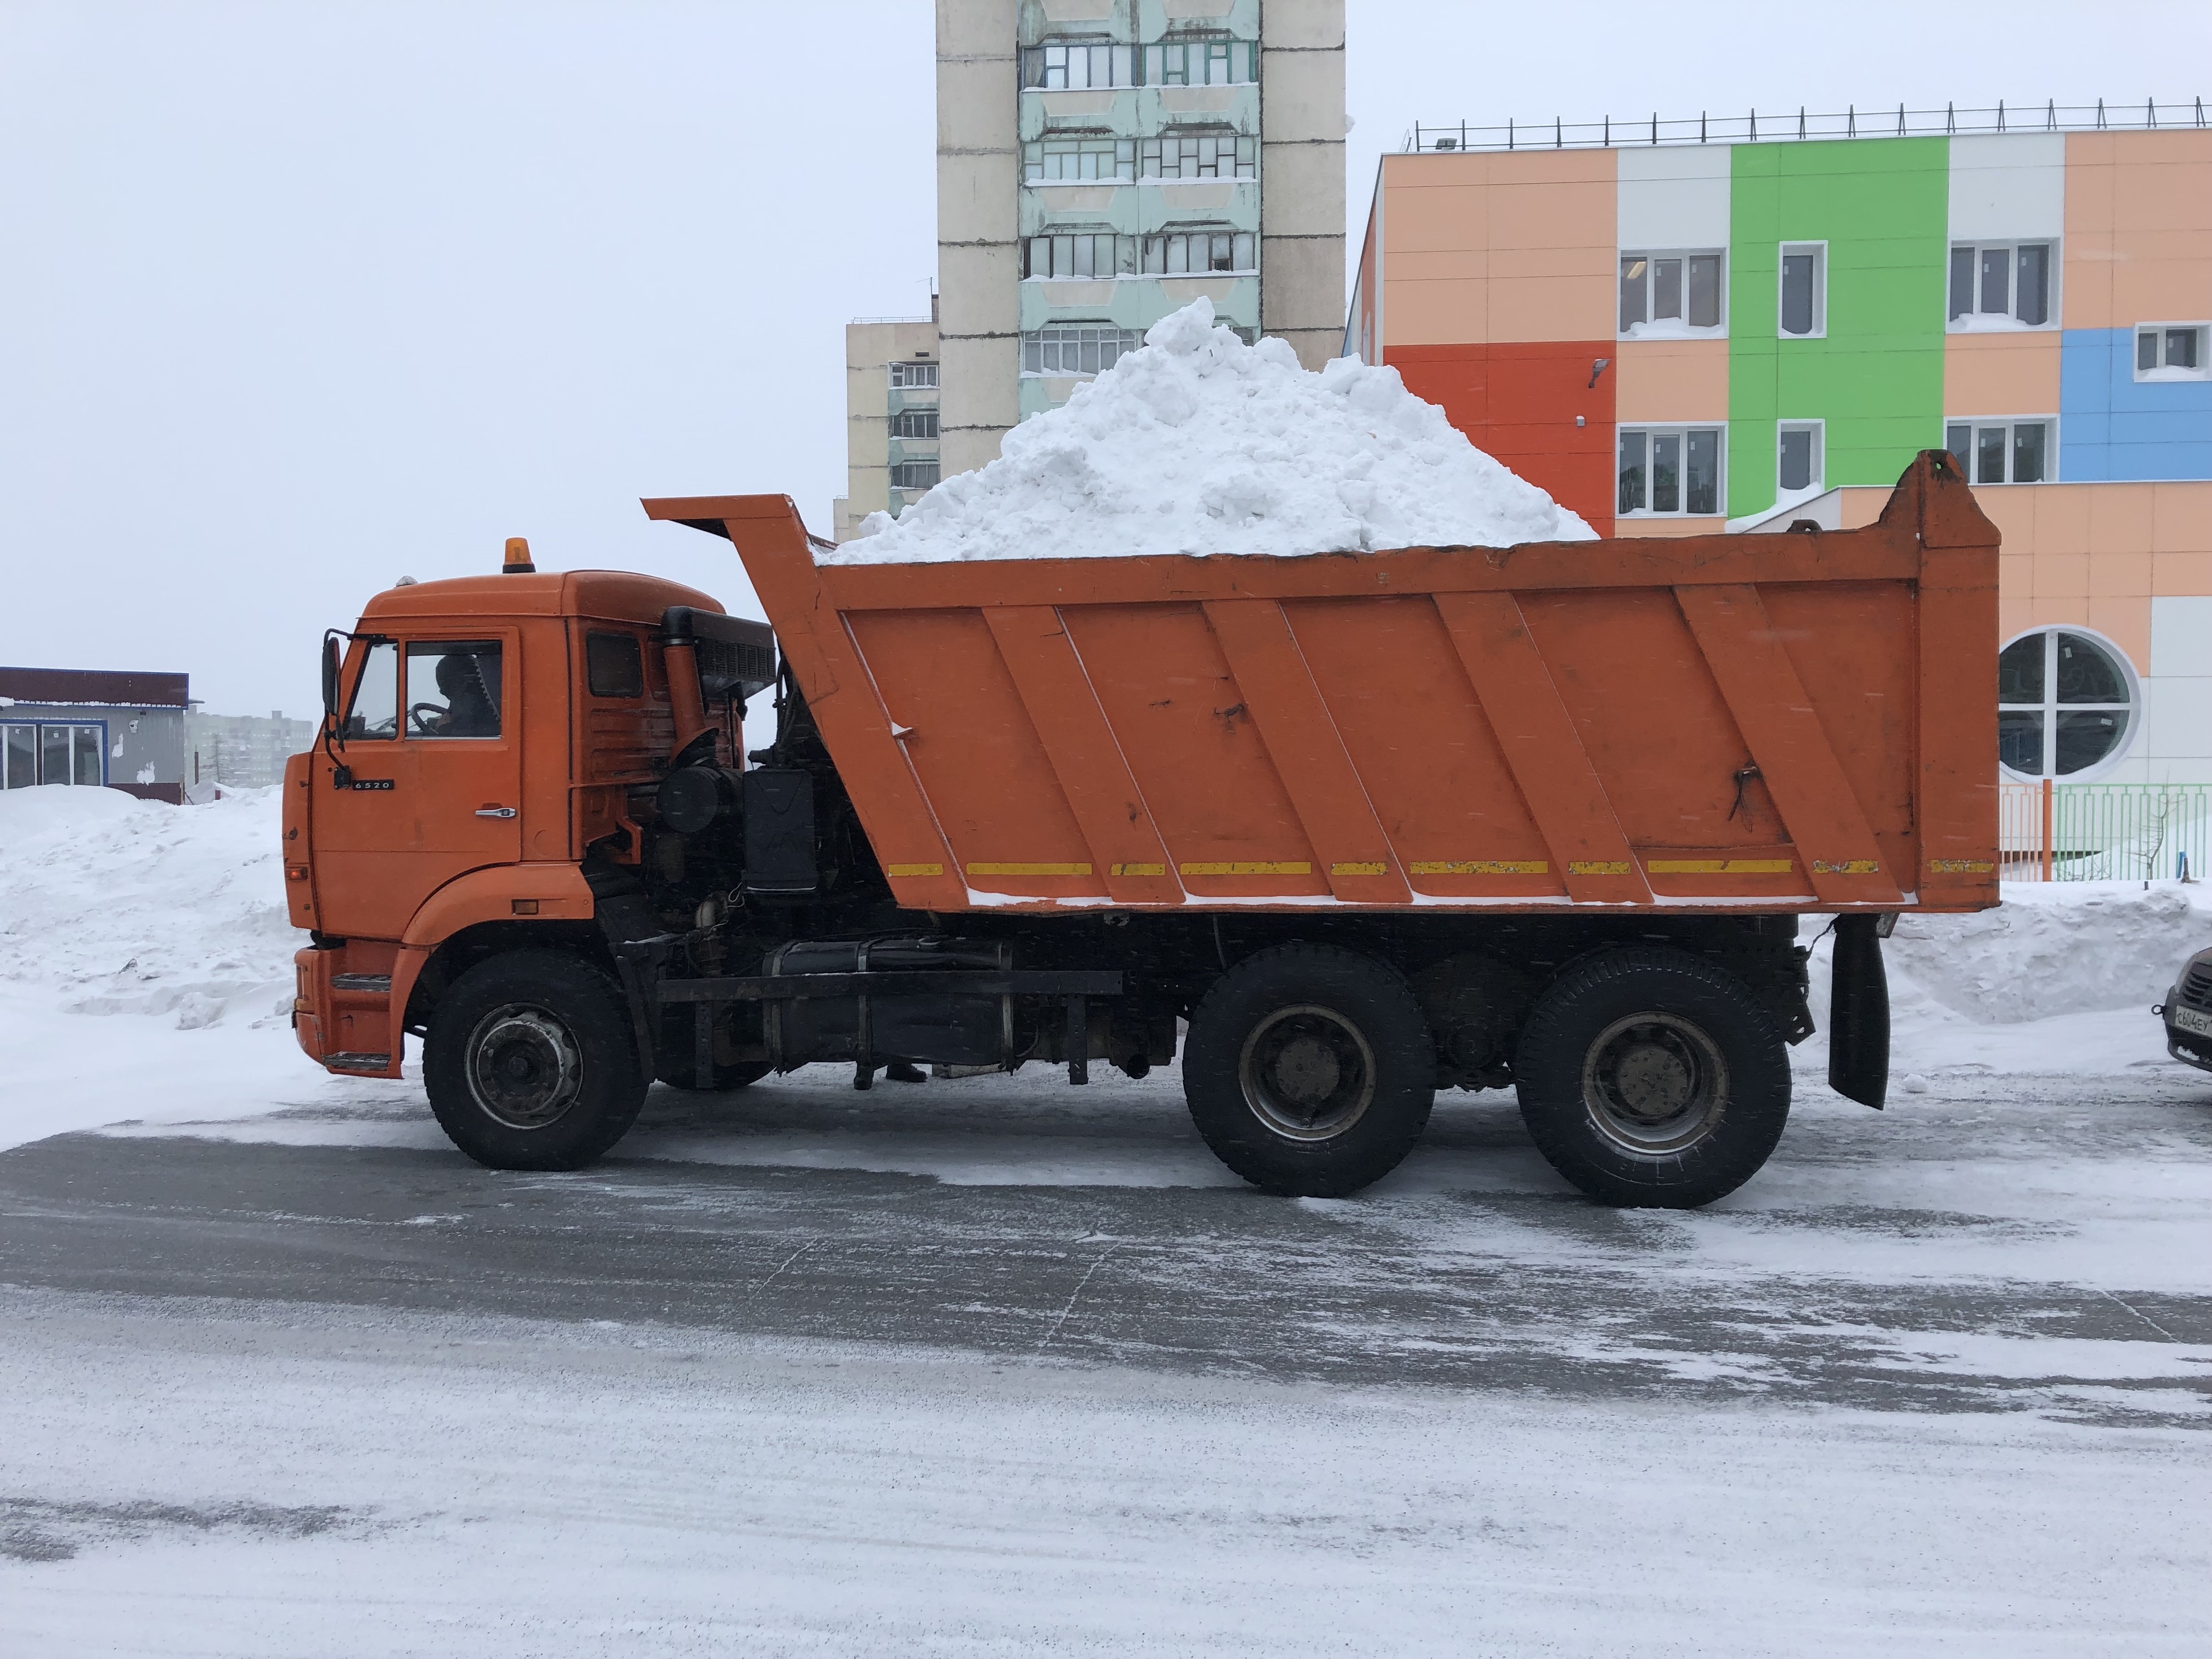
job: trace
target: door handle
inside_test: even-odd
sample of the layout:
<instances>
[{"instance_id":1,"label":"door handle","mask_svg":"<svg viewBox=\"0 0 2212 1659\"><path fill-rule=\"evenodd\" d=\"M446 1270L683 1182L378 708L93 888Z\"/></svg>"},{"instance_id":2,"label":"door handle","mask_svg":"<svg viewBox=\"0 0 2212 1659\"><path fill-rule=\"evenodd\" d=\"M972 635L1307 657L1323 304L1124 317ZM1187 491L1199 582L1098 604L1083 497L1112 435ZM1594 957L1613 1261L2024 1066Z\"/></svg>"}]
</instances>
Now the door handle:
<instances>
[{"instance_id":1,"label":"door handle","mask_svg":"<svg viewBox=\"0 0 2212 1659\"><path fill-rule=\"evenodd\" d=\"M495 805L486 805L476 810L475 816L485 818L510 819L518 817L517 809Z\"/></svg>"}]
</instances>

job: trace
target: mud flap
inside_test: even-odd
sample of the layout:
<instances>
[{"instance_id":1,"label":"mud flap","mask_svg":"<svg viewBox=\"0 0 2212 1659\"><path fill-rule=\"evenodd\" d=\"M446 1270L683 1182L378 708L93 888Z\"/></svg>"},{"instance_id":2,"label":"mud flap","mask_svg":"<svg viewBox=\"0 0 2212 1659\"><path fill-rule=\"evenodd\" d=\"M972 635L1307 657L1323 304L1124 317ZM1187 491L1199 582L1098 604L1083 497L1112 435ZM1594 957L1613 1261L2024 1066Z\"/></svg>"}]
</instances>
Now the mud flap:
<instances>
[{"instance_id":1,"label":"mud flap","mask_svg":"<svg viewBox=\"0 0 2212 1659\"><path fill-rule=\"evenodd\" d=\"M1835 926L1830 1030L1829 1085L1841 1095L1880 1110L1885 1104L1889 1069L1890 1010L1878 927L1881 918L1869 914L1839 916Z\"/></svg>"}]
</instances>

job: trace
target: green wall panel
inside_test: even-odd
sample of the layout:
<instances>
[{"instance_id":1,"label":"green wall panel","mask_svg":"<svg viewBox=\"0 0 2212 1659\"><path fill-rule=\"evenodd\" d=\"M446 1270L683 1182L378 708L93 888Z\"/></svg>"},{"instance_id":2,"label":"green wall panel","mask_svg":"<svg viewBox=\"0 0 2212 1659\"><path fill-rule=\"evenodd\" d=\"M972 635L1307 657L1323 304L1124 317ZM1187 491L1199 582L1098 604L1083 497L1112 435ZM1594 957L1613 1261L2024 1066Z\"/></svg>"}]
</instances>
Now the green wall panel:
<instances>
[{"instance_id":1,"label":"green wall panel","mask_svg":"<svg viewBox=\"0 0 2212 1659\"><path fill-rule=\"evenodd\" d=\"M1737 145L1731 158L1728 514L1738 517L1767 509L1776 501L1776 422L1825 420L1825 485L1893 485L1915 452L1942 442L1948 170L1948 139L1936 137ZM1784 338L1778 337L1779 246L1785 241L1827 243L1826 337Z\"/></svg>"}]
</instances>

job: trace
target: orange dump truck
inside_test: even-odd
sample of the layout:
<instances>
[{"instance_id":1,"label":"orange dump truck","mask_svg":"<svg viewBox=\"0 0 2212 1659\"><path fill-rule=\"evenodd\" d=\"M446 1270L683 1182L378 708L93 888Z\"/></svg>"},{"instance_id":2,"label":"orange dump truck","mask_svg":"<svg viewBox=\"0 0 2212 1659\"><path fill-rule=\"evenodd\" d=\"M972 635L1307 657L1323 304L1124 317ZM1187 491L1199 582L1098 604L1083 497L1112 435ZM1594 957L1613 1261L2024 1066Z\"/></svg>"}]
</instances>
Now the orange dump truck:
<instances>
[{"instance_id":1,"label":"orange dump truck","mask_svg":"<svg viewBox=\"0 0 2212 1659\"><path fill-rule=\"evenodd\" d=\"M519 543L502 574L393 588L325 645L324 735L287 773L286 872L301 951L295 1024L307 1054L336 1073L398 1076L405 1032L422 1036L429 1102L459 1147L495 1167L577 1168L625 1133L651 1081L722 1091L811 1062L850 1066L855 1085L1052 1062L1080 1084L1097 1060L1138 1077L1176 1056L1196 1125L1225 1164L1269 1191L1340 1195L1385 1175L1422 1133L1437 1088L1514 1087L1534 1139L1565 1177L1612 1203L1693 1206L1734 1189L1770 1155L1790 1103L1787 1047L1812 1032L1800 915L1837 917L1830 1083L1878 1107L1887 1066L1887 1005L1878 939L1899 911L1972 911L1996 902L1994 673L1997 538L1947 455L1920 456L1876 525L1862 530L1260 558L1144 556L914 564L825 563L785 497L648 501L647 514L729 538L774 625L730 618L706 595L637 574L535 572ZM746 701L773 690L774 726L747 743Z\"/></svg>"}]
</instances>

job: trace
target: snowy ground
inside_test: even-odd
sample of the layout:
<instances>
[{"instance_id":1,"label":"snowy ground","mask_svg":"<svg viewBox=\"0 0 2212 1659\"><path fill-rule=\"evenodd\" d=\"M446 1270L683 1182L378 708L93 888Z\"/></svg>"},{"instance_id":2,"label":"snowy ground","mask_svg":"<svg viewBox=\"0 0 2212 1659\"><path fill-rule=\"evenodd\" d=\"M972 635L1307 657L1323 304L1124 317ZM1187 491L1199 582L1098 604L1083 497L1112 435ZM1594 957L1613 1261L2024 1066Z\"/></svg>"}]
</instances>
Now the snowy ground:
<instances>
[{"instance_id":1,"label":"snowy ground","mask_svg":"<svg viewBox=\"0 0 2212 1659\"><path fill-rule=\"evenodd\" d=\"M1042 1073L855 1094L823 1069L716 1100L657 1092L617 1158L577 1177L493 1176L450 1152L413 1084L329 1079L304 1064L273 1010L289 984L266 799L178 812L77 791L0 801L15 881L0 899L0 1654L2197 1654L2212 1614L2212 1078L2167 1061L2147 1007L2212 923L2182 889L2021 891L1989 918L1904 924L1893 945L1901 1082L1881 1115L1828 1095L1817 1040L1799 1051L1799 1106L1777 1159L1737 1195L1694 1215L1610 1212L1583 1202L1534 1154L1506 1095L1447 1096L1425 1146L1359 1200L1285 1204L1243 1189L1195 1141L1169 1074L1070 1091Z\"/></svg>"}]
</instances>

